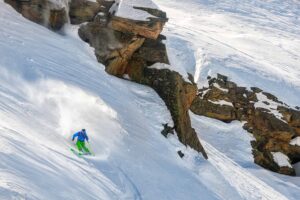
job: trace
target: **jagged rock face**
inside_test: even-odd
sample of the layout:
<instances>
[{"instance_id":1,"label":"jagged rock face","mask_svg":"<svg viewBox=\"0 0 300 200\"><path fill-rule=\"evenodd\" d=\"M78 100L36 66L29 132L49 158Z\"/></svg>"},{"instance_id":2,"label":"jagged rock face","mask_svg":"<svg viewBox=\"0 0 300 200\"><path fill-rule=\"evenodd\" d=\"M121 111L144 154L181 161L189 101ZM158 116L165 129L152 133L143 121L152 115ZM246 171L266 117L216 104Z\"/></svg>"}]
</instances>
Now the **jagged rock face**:
<instances>
[{"instance_id":1,"label":"jagged rock face","mask_svg":"<svg viewBox=\"0 0 300 200\"><path fill-rule=\"evenodd\" d=\"M141 48L135 52L132 58L128 64L126 72L133 81L150 86L154 89L165 102L170 112L175 125L174 129L176 130L179 140L184 144L189 146L197 151L202 153L205 158L207 158L206 153L201 144L194 129L191 126L190 118L188 113L191 105L197 94L197 86L193 83L188 83L176 72L165 69L160 70L149 67L154 63L169 63L165 45L163 44L164 36L159 36L157 40L146 39Z\"/></svg>"},{"instance_id":2,"label":"jagged rock face","mask_svg":"<svg viewBox=\"0 0 300 200\"><path fill-rule=\"evenodd\" d=\"M193 99L196 97L196 93L197 89L196 85L185 82L181 76L177 72L173 72L168 70L160 70L148 68L146 67L144 70L144 76L142 82L143 83L152 87L160 96L165 102L170 111L175 125L175 129L178 135L179 140L184 144L188 145L199 152L202 152L205 158L208 158L199 140L195 131L191 126L190 116L188 112Z\"/></svg>"},{"instance_id":3,"label":"jagged rock face","mask_svg":"<svg viewBox=\"0 0 300 200\"><path fill-rule=\"evenodd\" d=\"M156 63L162 63L169 64L169 61L167 53L165 44L162 41L166 39L165 36L161 35L160 34L156 40L149 39L145 39L144 43L143 44L137 51L135 54L135 57L143 59L145 61L146 61L147 66L150 66Z\"/></svg>"},{"instance_id":4,"label":"jagged rock face","mask_svg":"<svg viewBox=\"0 0 300 200\"><path fill-rule=\"evenodd\" d=\"M198 96L194 101L191 107L191 109L195 114L202 115L228 122L235 120L246 121L247 123L243 126L246 130L253 134L255 141L250 142L253 148L254 162L273 171L289 175L295 175L295 172L293 168L285 166L278 166L273 157L271 152L279 152L283 153L289 157L291 164L300 161L300 146L290 144L291 140L299 135L298 131L300 126L300 111L290 108L286 105L278 100L275 96L269 93L265 92L258 88L251 88L252 92L243 87L239 87L234 83L227 80L228 78L219 74L217 78L209 79L209 87L199 90Z\"/></svg>"},{"instance_id":5,"label":"jagged rock face","mask_svg":"<svg viewBox=\"0 0 300 200\"><path fill-rule=\"evenodd\" d=\"M300 137L300 112L297 110L292 109L281 106L278 107L279 112L283 115L284 118L288 123L294 130L298 137L299 135Z\"/></svg>"},{"instance_id":6,"label":"jagged rock face","mask_svg":"<svg viewBox=\"0 0 300 200\"><path fill-rule=\"evenodd\" d=\"M17 0L5 0L5 2L9 4L26 18L34 22L45 26L53 30L60 30L63 26L68 20L66 9L67 8L60 7L47 0L21 0L23 1Z\"/></svg>"},{"instance_id":7,"label":"jagged rock face","mask_svg":"<svg viewBox=\"0 0 300 200\"><path fill-rule=\"evenodd\" d=\"M80 27L79 31L79 35L84 41L89 42L91 46L95 48L95 53L97 57L99 62L103 63L106 67L106 70L109 74L121 77L125 72L129 61L135 51L141 47L145 39L132 34L125 34L100 25L98 22L92 22L87 24Z\"/></svg>"}]
</instances>

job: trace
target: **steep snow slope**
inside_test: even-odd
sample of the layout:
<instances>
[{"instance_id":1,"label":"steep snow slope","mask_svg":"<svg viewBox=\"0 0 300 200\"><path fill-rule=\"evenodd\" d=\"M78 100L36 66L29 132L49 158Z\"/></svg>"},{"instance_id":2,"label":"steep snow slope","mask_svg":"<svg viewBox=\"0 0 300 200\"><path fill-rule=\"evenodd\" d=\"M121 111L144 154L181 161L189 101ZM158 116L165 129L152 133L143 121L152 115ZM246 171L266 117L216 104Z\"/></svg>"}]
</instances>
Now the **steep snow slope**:
<instances>
[{"instance_id":1,"label":"steep snow slope","mask_svg":"<svg viewBox=\"0 0 300 200\"><path fill-rule=\"evenodd\" d=\"M207 75L213 75L220 73L231 77L234 82L244 86L256 86L274 94L287 103L296 106L300 104L300 20L300 2L296 0L272 0L268 1L260 0L225 0L221 1L215 0L154 0L160 7L167 12L170 19L165 30L164 34L170 38L167 42L169 49L169 53L173 56L174 64L182 66L190 73L195 75L195 79L201 87L205 84Z\"/></svg>"},{"instance_id":2,"label":"steep snow slope","mask_svg":"<svg viewBox=\"0 0 300 200\"><path fill-rule=\"evenodd\" d=\"M186 169L182 160L178 157L175 147L160 134L162 123L170 122L170 116L163 102L152 89L107 75L103 66L99 65L89 47L77 37L77 27L68 27L66 35L59 35L28 21L23 18L1 0L0 5L0 135L0 199L139 199L196 199L201 196L207 199L216 199L216 195L207 189L195 174ZM91 139L91 144L96 156L80 159L69 151L71 134L82 127L86 127Z\"/></svg>"},{"instance_id":3,"label":"steep snow slope","mask_svg":"<svg viewBox=\"0 0 300 200\"><path fill-rule=\"evenodd\" d=\"M205 199L300 199L300 178L287 177L269 172L253 164L250 143L251 138L241 127L241 123L235 122L228 124L193 115L193 122L211 158L207 161L190 149L185 149L173 135L167 140L160 135L162 123L171 122L170 116L163 102L152 89L113 77L106 74L103 66L97 63L91 49L77 37L77 27L66 27L66 35L58 35L40 26L25 20L11 8L0 0L0 186L0 199L173 199L184 200ZM200 85L204 83L207 74L220 72L247 86L257 85L277 95L289 103L297 105L299 94L299 45L299 31L296 2L289 1L284 9L279 1L244 1L243 5L237 1L155 0L169 14L170 22L165 33L169 36L168 44L171 62L194 74ZM83 127L87 129L91 139L91 145L96 153L95 157L78 158L69 151L71 133ZM282 46L288 45L289 52L278 49L279 53L275 56L269 55L270 51L255 54L256 50L251 50L250 45L259 50L269 47L256 38L259 32L273 36L273 42L280 41ZM230 46L241 44L235 39L246 26L252 33L248 47L244 36L239 38L246 47ZM259 20L251 17L262 13L274 20ZM186 155L182 161L178 156L176 150L182 150ZM271 56L269 60L257 59L260 55ZM250 60L241 50L245 51L255 57ZM279 66L279 62L286 63L285 69ZM282 13L280 9L285 10L287 14L281 18ZM238 24L242 22L245 26L241 29ZM289 75L281 77L280 72ZM294 54L295 60L288 56ZM268 31L267 25L273 28ZM277 48L275 43L271 48Z\"/></svg>"},{"instance_id":4,"label":"steep snow slope","mask_svg":"<svg viewBox=\"0 0 300 200\"><path fill-rule=\"evenodd\" d=\"M163 33L169 38L166 42L172 65L181 68L179 73L188 72L193 74L200 88L207 84L206 78L208 75L213 76L220 73L228 76L240 85L248 87L256 86L274 94L284 101L294 106L300 106L300 1L285 1L274 0L270 1L250 0L241 1L229 0L222 1L210 0L154 0L160 7L167 12L170 19ZM203 163L192 168L197 172L208 187L225 199L300 199L300 177L288 177L269 172L254 164L252 156L250 143L251 139L247 132L242 129L242 124L238 122L227 124L207 118L192 115L193 124L202 140L209 157L209 163L214 166L210 169L203 167ZM229 193L230 189L224 187L223 179L232 186L239 195ZM216 169L220 173L217 174L212 168Z\"/></svg>"}]
</instances>

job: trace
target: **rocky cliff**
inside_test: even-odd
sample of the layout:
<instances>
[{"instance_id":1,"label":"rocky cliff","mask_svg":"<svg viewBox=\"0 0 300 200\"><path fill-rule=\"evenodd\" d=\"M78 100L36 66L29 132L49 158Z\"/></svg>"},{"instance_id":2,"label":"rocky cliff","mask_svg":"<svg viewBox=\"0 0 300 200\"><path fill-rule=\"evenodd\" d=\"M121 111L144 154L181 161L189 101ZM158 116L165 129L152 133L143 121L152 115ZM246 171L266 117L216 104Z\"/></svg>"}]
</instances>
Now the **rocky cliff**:
<instances>
[{"instance_id":1,"label":"rocky cliff","mask_svg":"<svg viewBox=\"0 0 300 200\"><path fill-rule=\"evenodd\" d=\"M202 115L227 122L237 120L245 122L244 129L252 133L255 139L251 144L253 148L254 161L258 164L273 171L289 175L295 175L295 171L291 165L300 161L300 144L297 142L300 138L300 134L299 130L300 124L300 111L296 108L292 108L280 101L273 95L254 87L249 90L247 88L238 86L233 82L228 80L227 76L219 75L217 78L208 78L209 87L200 89L197 97L192 104L191 109L195 114ZM286 165L282 165L276 161L276 155L283 155L287 156L287 161Z\"/></svg>"},{"instance_id":2,"label":"rocky cliff","mask_svg":"<svg viewBox=\"0 0 300 200\"><path fill-rule=\"evenodd\" d=\"M178 135L180 141L184 144L189 146L202 153L207 159L207 156L200 142L194 129L192 128L188 111L193 100L196 96L197 88L195 84L187 82L176 72L165 69L157 69L150 67L156 63L162 63L169 64L168 56L163 41L165 38L161 33L165 24L168 20L166 14L153 5L151 8L142 7L138 1L132 1L136 2L137 6L133 6L132 14L134 18L124 16L122 9L128 5L122 5L122 2L115 2L115 4L103 5L106 9L98 13L94 20L81 26L79 30L79 34L81 38L95 48L95 53L100 63L104 64L108 73L122 78L128 76L130 80L138 83L147 85L153 88L165 102L171 113L175 125L174 128ZM135 11L140 16L148 16L144 19L135 19Z\"/></svg>"}]
</instances>

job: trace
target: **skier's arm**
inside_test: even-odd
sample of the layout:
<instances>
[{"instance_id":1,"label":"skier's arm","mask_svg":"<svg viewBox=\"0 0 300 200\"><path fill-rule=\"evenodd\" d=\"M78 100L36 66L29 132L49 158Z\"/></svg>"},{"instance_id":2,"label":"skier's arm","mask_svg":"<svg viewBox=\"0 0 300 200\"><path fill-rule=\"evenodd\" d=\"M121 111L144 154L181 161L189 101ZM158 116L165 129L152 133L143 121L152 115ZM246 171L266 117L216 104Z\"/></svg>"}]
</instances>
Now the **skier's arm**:
<instances>
[{"instance_id":1,"label":"skier's arm","mask_svg":"<svg viewBox=\"0 0 300 200\"><path fill-rule=\"evenodd\" d=\"M78 133L75 133L72 138L72 140L73 142L75 138L78 137Z\"/></svg>"}]
</instances>

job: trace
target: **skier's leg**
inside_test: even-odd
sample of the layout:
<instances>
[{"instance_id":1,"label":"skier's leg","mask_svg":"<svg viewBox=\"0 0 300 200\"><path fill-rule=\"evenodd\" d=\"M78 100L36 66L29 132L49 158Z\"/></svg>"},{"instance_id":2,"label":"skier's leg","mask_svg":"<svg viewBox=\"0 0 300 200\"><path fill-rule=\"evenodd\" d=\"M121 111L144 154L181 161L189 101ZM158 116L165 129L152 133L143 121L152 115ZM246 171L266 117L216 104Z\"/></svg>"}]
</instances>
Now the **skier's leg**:
<instances>
[{"instance_id":1,"label":"skier's leg","mask_svg":"<svg viewBox=\"0 0 300 200\"><path fill-rule=\"evenodd\" d=\"M77 141L76 145L79 151L82 152L82 142L81 141Z\"/></svg>"},{"instance_id":2,"label":"skier's leg","mask_svg":"<svg viewBox=\"0 0 300 200\"><path fill-rule=\"evenodd\" d=\"M89 149L85 146L85 142L82 142L82 147L83 149L86 153L90 153Z\"/></svg>"}]
</instances>

